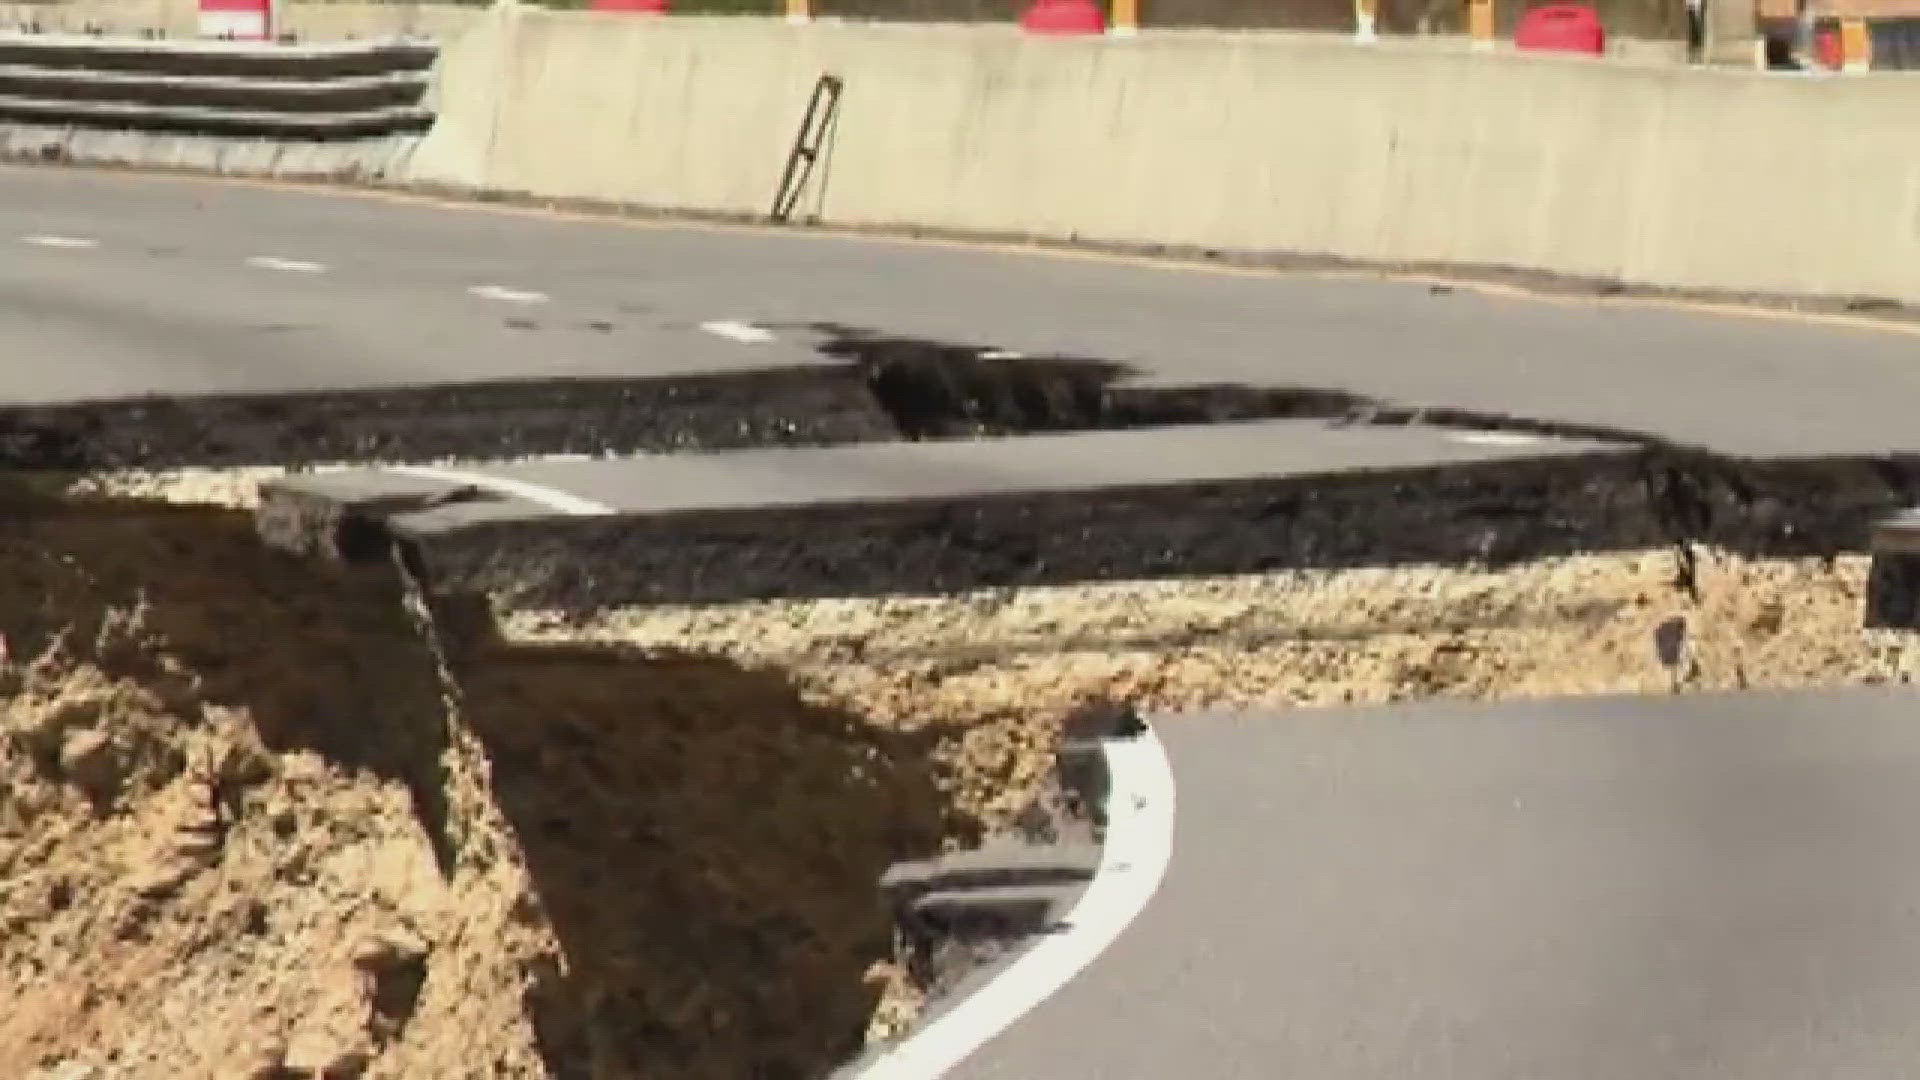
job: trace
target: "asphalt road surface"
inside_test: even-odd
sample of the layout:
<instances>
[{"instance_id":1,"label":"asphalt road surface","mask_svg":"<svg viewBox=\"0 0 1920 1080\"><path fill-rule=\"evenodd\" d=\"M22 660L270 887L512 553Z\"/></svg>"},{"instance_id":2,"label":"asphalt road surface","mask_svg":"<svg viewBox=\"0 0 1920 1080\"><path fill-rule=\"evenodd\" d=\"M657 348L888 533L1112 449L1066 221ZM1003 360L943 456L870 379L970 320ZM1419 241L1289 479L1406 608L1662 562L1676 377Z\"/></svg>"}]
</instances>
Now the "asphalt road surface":
<instances>
[{"instance_id":1,"label":"asphalt road surface","mask_svg":"<svg viewBox=\"0 0 1920 1080\"><path fill-rule=\"evenodd\" d=\"M11 361L0 369L0 402L399 385L529 376L660 374L821 362L803 325L835 323L937 341L1114 360L1181 379L1338 388L1410 404L1456 407L1635 430L1735 453L1762 455L1920 450L1910 405L1920 387L1920 339L1906 334L1677 310L1629 302L1552 301L1357 278L1243 274L826 235L623 225L208 181L29 168L0 168L0 337Z\"/></svg>"},{"instance_id":2,"label":"asphalt road surface","mask_svg":"<svg viewBox=\"0 0 1920 1080\"><path fill-rule=\"evenodd\" d=\"M1334 427L1318 421L1281 420L1114 431L1077 432L993 440L951 440L580 459L477 463L456 472L429 468L423 473L450 478L432 482L398 479L376 467L303 477L297 483L329 494L403 491L443 497L467 474L490 486L488 499L452 502L405 516L411 528L446 529L479 523L554 517L557 508L538 499L583 500L594 508L560 509L560 513L614 514L631 517L826 504L853 505L1033 492L1131 491L1183 484L1312 477L1506 461L1601 456L1624 452L1619 445L1406 427Z\"/></svg>"},{"instance_id":3,"label":"asphalt road surface","mask_svg":"<svg viewBox=\"0 0 1920 1080\"><path fill-rule=\"evenodd\" d=\"M1920 861L1914 858L1913 823L1920 818L1920 692L1869 689L1818 693L1418 706L1158 718L1179 795L1171 867L1146 911L1075 980L949 1074L957 1080L1277 1080L1711 1080L1800 1077L1905 1080L1920 1056Z\"/></svg>"}]
</instances>

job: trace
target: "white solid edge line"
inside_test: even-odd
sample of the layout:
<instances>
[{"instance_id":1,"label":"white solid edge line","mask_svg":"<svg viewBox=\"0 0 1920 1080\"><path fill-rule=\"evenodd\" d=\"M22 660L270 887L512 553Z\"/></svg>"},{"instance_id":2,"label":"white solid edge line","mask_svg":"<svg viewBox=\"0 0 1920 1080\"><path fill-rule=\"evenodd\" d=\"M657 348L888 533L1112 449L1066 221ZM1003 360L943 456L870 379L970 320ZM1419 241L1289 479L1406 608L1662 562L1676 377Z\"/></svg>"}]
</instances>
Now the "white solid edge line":
<instances>
[{"instance_id":1,"label":"white solid edge line","mask_svg":"<svg viewBox=\"0 0 1920 1080\"><path fill-rule=\"evenodd\" d=\"M463 470L418 466L377 466L379 470L420 478L474 486L521 498L567 515L582 516L612 515L616 512L613 507L546 486L518 480Z\"/></svg>"},{"instance_id":2,"label":"white solid edge line","mask_svg":"<svg viewBox=\"0 0 1920 1080\"><path fill-rule=\"evenodd\" d=\"M1171 858L1176 791L1171 766L1152 726L1132 738L1103 740L1103 750L1111 780L1107 826L1100 863L1091 883L1066 918L1066 928L1043 938L984 986L886 1052L856 1075L857 1080L935 1080L1057 991L1099 956L1143 910L1161 883Z\"/></svg>"},{"instance_id":3,"label":"white solid edge line","mask_svg":"<svg viewBox=\"0 0 1920 1080\"><path fill-rule=\"evenodd\" d=\"M766 329L749 323L733 320L719 320L701 323L701 329L709 333L738 342L752 344L768 343L775 340L775 335Z\"/></svg>"}]
</instances>

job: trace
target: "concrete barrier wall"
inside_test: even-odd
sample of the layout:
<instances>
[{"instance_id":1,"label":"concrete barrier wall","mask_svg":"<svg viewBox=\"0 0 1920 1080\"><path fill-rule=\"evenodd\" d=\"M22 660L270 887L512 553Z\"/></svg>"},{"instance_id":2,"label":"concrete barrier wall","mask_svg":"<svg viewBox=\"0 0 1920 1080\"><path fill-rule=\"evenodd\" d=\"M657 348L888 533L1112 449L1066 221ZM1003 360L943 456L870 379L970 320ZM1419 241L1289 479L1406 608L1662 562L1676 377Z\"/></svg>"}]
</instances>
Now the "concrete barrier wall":
<instances>
[{"instance_id":1,"label":"concrete barrier wall","mask_svg":"<svg viewBox=\"0 0 1920 1080\"><path fill-rule=\"evenodd\" d=\"M767 21L630 18L503 8L443 53L442 120L413 159L414 176L433 183L725 213L765 212L814 79L825 71L844 76L847 89L824 184L800 203L832 222L1125 242L1326 254L1367 260L1512 266L1670 286L1812 294L1870 294L1920 301L1920 156L1909 148L1920 83L1903 76L1827 80L1265 35L1150 33L1133 40L1033 40L1003 28L824 25L793 27Z\"/></svg>"},{"instance_id":2,"label":"concrete barrier wall","mask_svg":"<svg viewBox=\"0 0 1920 1080\"><path fill-rule=\"evenodd\" d=\"M433 118L425 99L436 49L425 43L282 45L33 34L0 34L0 158L191 168L210 171L373 180L391 179Z\"/></svg>"},{"instance_id":3,"label":"concrete barrier wall","mask_svg":"<svg viewBox=\"0 0 1920 1080\"><path fill-rule=\"evenodd\" d=\"M94 26L109 35L135 35L152 31L175 37L192 36L197 28L197 0L61 0L56 3L0 3L0 29L11 30L34 26L47 33L83 33Z\"/></svg>"},{"instance_id":4,"label":"concrete barrier wall","mask_svg":"<svg viewBox=\"0 0 1920 1080\"><path fill-rule=\"evenodd\" d=\"M761 19L642 18L504 7L489 11L362 4L288 4L288 24L310 39L443 34L433 131L402 154L377 141L337 168L302 163L301 169L476 189L741 215L766 212L814 79L829 71L846 79L845 101L823 166L799 208L830 222L1183 247L1320 254L1372 261L1498 265L1678 287L1920 299L1920 158L1906 149L1920 84L1913 75L1831 80L1465 50L1459 41L1388 41L1369 46L1329 37L1161 31L1131 39L1043 40L1003 27L830 24L797 26ZM164 150L167 165L207 156L171 136L85 135L19 118L0 153L48 156L42 142L131 164ZM284 171L282 146L213 154L213 168Z\"/></svg>"},{"instance_id":5,"label":"concrete barrier wall","mask_svg":"<svg viewBox=\"0 0 1920 1080\"><path fill-rule=\"evenodd\" d=\"M486 14L485 6L428 3L328 2L284 2L275 4L276 30L309 41L410 37L445 38L464 32ZM82 33L94 28L107 35L130 36L153 32L176 40L198 35L198 6L196 0L61 0L47 3L0 3L0 30L36 26L45 33Z\"/></svg>"},{"instance_id":6,"label":"concrete barrier wall","mask_svg":"<svg viewBox=\"0 0 1920 1080\"><path fill-rule=\"evenodd\" d=\"M307 41L354 39L373 40L394 37L419 37L441 40L454 37L476 26L487 14L486 6L423 3L309 2L282 2L277 9L281 29Z\"/></svg>"}]
</instances>

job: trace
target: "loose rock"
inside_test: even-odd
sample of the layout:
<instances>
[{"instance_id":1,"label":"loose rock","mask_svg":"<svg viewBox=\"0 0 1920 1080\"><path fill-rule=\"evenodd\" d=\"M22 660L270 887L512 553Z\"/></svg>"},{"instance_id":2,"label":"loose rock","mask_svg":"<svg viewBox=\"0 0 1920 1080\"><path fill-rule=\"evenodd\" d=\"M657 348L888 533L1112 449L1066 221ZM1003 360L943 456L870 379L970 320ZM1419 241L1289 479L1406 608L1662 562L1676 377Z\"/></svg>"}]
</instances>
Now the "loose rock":
<instances>
[{"instance_id":1,"label":"loose rock","mask_svg":"<svg viewBox=\"0 0 1920 1080\"><path fill-rule=\"evenodd\" d=\"M88 729L69 733L61 744L60 761L62 773L98 803L109 803L116 795L123 777L119 752L111 737L103 731Z\"/></svg>"}]
</instances>

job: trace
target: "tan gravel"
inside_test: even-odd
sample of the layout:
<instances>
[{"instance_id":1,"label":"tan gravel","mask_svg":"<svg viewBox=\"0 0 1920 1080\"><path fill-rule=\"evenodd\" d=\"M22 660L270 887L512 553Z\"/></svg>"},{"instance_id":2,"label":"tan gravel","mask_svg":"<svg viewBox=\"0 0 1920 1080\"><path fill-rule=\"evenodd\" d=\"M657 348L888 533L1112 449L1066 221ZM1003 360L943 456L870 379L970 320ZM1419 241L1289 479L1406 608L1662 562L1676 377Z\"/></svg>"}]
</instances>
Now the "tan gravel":
<instances>
[{"instance_id":1,"label":"tan gravel","mask_svg":"<svg viewBox=\"0 0 1920 1080\"><path fill-rule=\"evenodd\" d=\"M778 670L753 671L712 655L645 655L618 647L481 644L457 657L463 697L450 712L430 658L381 576L331 574L265 551L242 513L117 503L26 505L0 491L0 973L0 1078L69 1071L97 1080L305 1076L722 1078L818 1074L853 1051L888 979L891 933L874 884L889 862L935 850L946 828L923 754L859 720L802 700Z\"/></svg>"},{"instance_id":2,"label":"tan gravel","mask_svg":"<svg viewBox=\"0 0 1920 1080\"><path fill-rule=\"evenodd\" d=\"M183 505L203 505L252 510L258 504L260 482L284 477L291 470L281 467L262 466L246 468L211 469L133 470L96 473L71 477L50 485L63 496L74 499L130 499L151 500Z\"/></svg>"},{"instance_id":3,"label":"tan gravel","mask_svg":"<svg viewBox=\"0 0 1920 1080\"><path fill-rule=\"evenodd\" d=\"M1831 685L1908 680L1917 662L1913 636L1861 629L1866 558L1751 561L1716 552L1698 553L1698 602L1678 587L1678 553L1666 550L1546 560L1502 570L1414 567L992 590L956 596L768 603L607 611L581 623L550 612L508 612L505 631L516 639L618 641L653 647L696 641L746 662L786 667L809 695L906 729L940 729L943 777L963 810L992 825L1017 808L1063 709L1093 696L1120 696L1165 713L1250 704L1326 706L1436 697L1481 699ZM1676 671L1661 665L1654 646L1655 627L1678 618L1687 626L1685 660Z\"/></svg>"}]
</instances>

